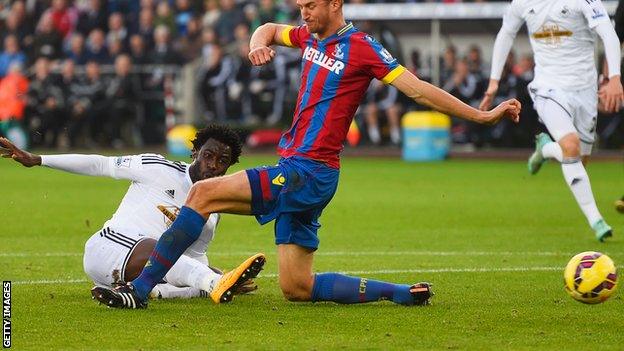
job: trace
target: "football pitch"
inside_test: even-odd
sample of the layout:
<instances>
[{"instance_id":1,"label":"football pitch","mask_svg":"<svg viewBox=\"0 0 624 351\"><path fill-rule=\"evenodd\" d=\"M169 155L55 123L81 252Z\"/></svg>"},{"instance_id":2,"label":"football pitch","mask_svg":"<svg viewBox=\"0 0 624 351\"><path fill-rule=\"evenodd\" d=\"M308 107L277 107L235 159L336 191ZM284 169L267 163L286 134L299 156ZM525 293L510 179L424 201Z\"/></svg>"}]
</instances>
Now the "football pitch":
<instances>
[{"instance_id":1,"label":"football pitch","mask_svg":"<svg viewBox=\"0 0 624 351\"><path fill-rule=\"evenodd\" d=\"M585 305L571 299L563 290L563 267L577 252L593 250L609 254L621 271L624 266L624 215L616 213L611 204L624 193L623 163L595 162L588 168L599 209L614 229L614 238L603 244L597 242L564 182L558 164L548 162L537 176L529 176L524 162L453 160L441 163L407 163L393 159L344 159L338 193L321 218L320 247L315 260L315 271L339 271L369 278L409 284L419 281L432 281L436 294L430 307L406 307L383 302L361 305L340 305L329 303L289 303L281 295L276 277L277 265L271 224L260 226L250 217L224 215L208 253L211 264L228 270L250 255L260 251L268 254L265 269L257 279L259 290L253 295L236 297L231 304L216 305L207 299L152 301L147 310L116 310L100 306L89 298L91 285L82 269L83 243L111 216L129 185L126 181L78 176L39 167L28 169L8 160L0 160L2 215L0 234L1 279L12 281L12 341L14 350L70 349L111 350L265 349L308 350L348 349L575 350L622 350L624 305L622 290L601 305ZM275 156L245 156L233 170L276 162Z\"/></svg>"}]
</instances>

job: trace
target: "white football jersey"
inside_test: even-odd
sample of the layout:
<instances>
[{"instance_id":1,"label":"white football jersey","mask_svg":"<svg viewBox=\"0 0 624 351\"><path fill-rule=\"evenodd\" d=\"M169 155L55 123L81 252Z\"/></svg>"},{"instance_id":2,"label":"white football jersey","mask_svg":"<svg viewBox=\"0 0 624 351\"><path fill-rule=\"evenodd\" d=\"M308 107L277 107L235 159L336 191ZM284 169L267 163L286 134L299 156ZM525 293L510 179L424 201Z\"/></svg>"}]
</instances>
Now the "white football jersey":
<instances>
[{"instance_id":1,"label":"white football jersey","mask_svg":"<svg viewBox=\"0 0 624 351\"><path fill-rule=\"evenodd\" d=\"M127 191L115 213L104 225L120 233L151 237L157 240L166 231L177 216L181 207L184 203L192 185L191 179L189 175L189 164L167 160L163 156L155 154L142 154L133 156L107 157L96 155L60 155L42 156L42 165L75 173L96 176L105 176L117 179L126 179L132 181ZM219 214L211 214L199 238L186 252L192 256L205 253L208 243L213 239L216 226L219 220Z\"/></svg>"},{"instance_id":2,"label":"white football jersey","mask_svg":"<svg viewBox=\"0 0 624 351\"><path fill-rule=\"evenodd\" d=\"M597 85L597 75L594 54L596 34L591 30L601 22L610 22L608 14L600 0L513 0L503 19L503 29L515 33L519 30L523 23L526 22L535 61L535 78L532 84L537 87L550 87L571 90L585 89Z\"/></svg>"}]
</instances>

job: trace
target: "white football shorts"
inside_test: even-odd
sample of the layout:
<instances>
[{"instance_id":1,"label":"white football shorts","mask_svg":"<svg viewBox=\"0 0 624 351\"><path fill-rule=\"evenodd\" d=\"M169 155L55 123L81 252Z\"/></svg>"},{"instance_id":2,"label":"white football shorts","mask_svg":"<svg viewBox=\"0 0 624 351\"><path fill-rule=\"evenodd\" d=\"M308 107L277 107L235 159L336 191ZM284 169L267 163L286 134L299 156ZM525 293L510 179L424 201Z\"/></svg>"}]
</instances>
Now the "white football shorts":
<instances>
[{"instance_id":1,"label":"white football shorts","mask_svg":"<svg viewBox=\"0 0 624 351\"><path fill-rule=\"evenodd\" d=\"M91 278L96 285L106 287L111 287L114 282L125 282L124 272L128 261L132 253L139 242L149 237L124 233L120 233L110 228L104 228L91 236L85 245L85 250L83 258L83 265L85 273Z\"/></svg>"},{"instance_id":2,"label":"white football shorts","mask_svg":"<svg viewBox=\"0 0 624 351\"><path fill-rule=\"evenodd\" d=\"M579 90L563 90L555 88L537 87L530 84L529 91L540 120L547 128L549 132L557 142L566 135L572 133L577 134L580 140L581 156L591 155L592 147L595 141L596 131L598 98L597 93L597 88L591 88Z\"/></svg>"}]
</instances>

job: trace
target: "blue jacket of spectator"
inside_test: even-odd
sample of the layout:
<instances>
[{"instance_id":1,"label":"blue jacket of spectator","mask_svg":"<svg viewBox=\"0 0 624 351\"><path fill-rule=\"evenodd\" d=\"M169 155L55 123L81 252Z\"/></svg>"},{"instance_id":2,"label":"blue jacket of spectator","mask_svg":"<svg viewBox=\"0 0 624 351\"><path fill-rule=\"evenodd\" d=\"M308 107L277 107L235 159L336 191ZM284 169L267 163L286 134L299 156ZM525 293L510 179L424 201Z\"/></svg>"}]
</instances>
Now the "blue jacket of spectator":
<instances>
[{"instance_id":1,"label":"blue jacket of spectator","mask_svg":"<svg viewBox=\"0 0 624 351\"><path fill-rule=\"evenodd\" d=\"M5 76L11 64L16 62L19 63L24 64L26 60L26 56L22 52L18 52L13 54L6 53L5 51L0 54L0 78Z\"/></svg>"}]
</instances>

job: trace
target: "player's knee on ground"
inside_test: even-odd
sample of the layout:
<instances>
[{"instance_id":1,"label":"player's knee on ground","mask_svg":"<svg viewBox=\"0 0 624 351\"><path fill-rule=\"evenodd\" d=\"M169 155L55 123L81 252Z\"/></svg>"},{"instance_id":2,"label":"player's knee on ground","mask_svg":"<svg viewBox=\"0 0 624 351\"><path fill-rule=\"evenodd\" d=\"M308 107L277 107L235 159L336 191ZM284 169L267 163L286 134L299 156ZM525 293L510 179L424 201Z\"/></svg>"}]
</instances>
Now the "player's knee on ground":
<instances>
[{"instance_id":1,"label":"player's knee on ground","mask_svg":"<svg viewBox=\"0 0 624 351\"><path fill-rule=\"evenodd\" d=\"M568 134L561 139L558 143L560 144L564 157L578 157L580 154L580 142L579 137L575 134Z\"/></svg>"},{"instance_id":2,"label":"player's knee on ground","mask_svg":"<svg viewBox=\"0 0 624 351\"><path fill-rule=\"evenodd\" d=\"M312 296L313 281L312 279L308 282L301 280L297 281L289 280L280 280L280 287L282 291L284 297L289 301L295 302L306 301L310 301Z\"/></svg>"}]
</instances>

